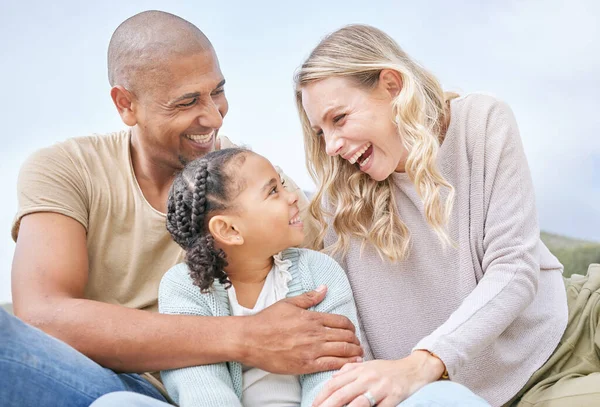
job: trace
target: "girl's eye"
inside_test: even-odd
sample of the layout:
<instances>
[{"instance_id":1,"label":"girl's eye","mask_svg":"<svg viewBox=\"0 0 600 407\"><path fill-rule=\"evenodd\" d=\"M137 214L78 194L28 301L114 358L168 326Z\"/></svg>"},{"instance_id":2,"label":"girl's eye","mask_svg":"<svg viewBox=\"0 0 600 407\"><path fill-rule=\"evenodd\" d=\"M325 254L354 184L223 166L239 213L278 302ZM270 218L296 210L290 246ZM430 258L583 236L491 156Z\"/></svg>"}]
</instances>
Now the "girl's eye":
<instances>
[{"instance_id":1,"label":"girl's eye","mask_svg":"<svg viewBox=\"0 0 600 407\"><path fill-rule=\"evenodd\" d=\"M197 98L193 98L191 102L186 103L182 103L177 106L181 107L189 107L193 105L197 102Z\"/></svg>"},{"instance_id":2,"label":"girl's eye","mask_svg":"<svg viewBox=\"0 0 600 407\"><path fill-rule=\"evenodd\" d=\"M282 186L285 186L285 179L282 178L280 181Z\"/></svg>"},{"instance_id":3,"label":"girl's eye","mask_svg":"<svg viewBox=\"0 0 600 407\"><path fill-rule=\"evenodd\" d=\"M335 116L333 119L333 123L337 123L342 120L342 119L346 117L346 114L342 114Z\"/></svg>"},{"instance_id":4,"label":"girl's eye","mask_svg":"<svg viewBox=\"0 0 600 407\"><path fill-rule=\"evenodd\" d=\"M323 132L324 131L320 130L315 133L317 135L315 136L321 137L323 136Z\"/></svg>"},{"instance_id":5,"label":"girl's eye","mask_svg":"<svg viewBox=\"0 0 600 407\"><path fill-rule=\"evenodd\" d=\"M275 186L270 190L269 195L271 195L276 194L278 191L277 186Z\"/></svg>"}]
</instances>

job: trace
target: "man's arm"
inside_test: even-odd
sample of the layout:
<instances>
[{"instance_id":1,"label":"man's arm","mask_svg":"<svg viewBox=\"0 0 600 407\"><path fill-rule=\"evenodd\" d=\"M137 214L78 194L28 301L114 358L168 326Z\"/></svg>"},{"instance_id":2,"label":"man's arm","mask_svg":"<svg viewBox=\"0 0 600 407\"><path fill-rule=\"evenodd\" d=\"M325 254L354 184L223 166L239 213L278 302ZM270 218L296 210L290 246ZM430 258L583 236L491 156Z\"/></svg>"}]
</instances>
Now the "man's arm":
<instances>
[{"instance_id":1,"label":"man's arm","mask_svg":"<svg viewBox=\"0 0 600 407\"><path fill-rule=\"evenodd\" d=\"M234 360L253 365L268 371L297 374L338 368L362 354L352 324L343 317L311 312L304 310L322 301L324 293L313 292L277 304L252 317L204 317L164 315L83 299L88 275L88 261L85 229L80 223L70 217L54 213L35 213L24 216L21 221L12 269L12 289L15 314L27 322L60 339L102 365L117 371L138 372L162 370Z\"/></svg>"}]
</instances>

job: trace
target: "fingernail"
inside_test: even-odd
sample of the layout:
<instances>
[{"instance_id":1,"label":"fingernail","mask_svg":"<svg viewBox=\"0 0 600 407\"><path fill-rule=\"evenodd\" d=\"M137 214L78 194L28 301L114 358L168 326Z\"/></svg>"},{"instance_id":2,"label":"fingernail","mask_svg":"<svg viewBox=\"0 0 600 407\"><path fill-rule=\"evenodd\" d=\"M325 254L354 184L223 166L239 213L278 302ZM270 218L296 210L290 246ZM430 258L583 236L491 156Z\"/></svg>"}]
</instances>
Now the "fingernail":
<instances>
[{"instance_id":1,"label":"fingernail","mask_svg":"<svg viewBox=\"0 0 600 407\"><path fill-rule=\"evenodd\" d=\"M325 285L321 285L319 286L314 290L317 292L324 292L326 290L326 286Z\"/></svg>"},{"instance_id":2,"label":"fingernail","mask_svg":"<svg viewBox=\"0 0 600 407\"><path fill-rule=\"evenodd\" d=\"M357 363L362 363L364 361L362 357L357 357L356 360Z\"/></svg>"}]
</instances>

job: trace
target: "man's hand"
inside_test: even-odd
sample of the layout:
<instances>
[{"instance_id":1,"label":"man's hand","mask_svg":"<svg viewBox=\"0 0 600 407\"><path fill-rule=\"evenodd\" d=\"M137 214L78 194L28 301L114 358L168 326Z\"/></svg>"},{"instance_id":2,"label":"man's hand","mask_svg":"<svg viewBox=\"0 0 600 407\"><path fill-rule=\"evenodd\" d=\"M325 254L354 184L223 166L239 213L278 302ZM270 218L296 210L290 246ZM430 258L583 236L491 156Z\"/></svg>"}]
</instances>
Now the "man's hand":
<instances>
[{"instance_id":1,"label":"man's hand","mask_svg":"<svg viewBox=\"0 0 600 407\"><path fill-rule=\"evenodd\" d=\"M363 352L355 333L355 327L345 316L307 311L307 309L319 303L325 298L326 287L322 286L311 292L292 298L282 300L251 317L244 317L245 325L244 330L245 340L241 363L274 373L285 374L304 374L339 369L345 364L360 361Z\"/></svg>"}]
</instances>

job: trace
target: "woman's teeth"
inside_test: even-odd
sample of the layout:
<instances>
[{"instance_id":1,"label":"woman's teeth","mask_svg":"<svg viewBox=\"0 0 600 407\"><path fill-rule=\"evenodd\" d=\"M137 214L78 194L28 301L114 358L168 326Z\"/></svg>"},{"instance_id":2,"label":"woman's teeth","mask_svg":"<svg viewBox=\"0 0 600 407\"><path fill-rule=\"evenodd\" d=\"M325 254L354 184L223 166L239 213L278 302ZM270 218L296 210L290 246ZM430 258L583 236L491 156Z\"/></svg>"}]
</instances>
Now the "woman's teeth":
<instances>
[{"instance_id":1,"label":"woman's teeth","mask_svg":"<svg viewBox=\"0 0 600 407\"><path fill-rule=\"evenodd\" d=\"M368 156L363 162L359 163L360 167L364 167L370 160L372 156L372 154Z\"/></svg>"},{"instance_id":2,"label":"woman's teeth","mask_svg":"<svg viewBox=\"0 0 600 407\"><path fill-rule=\"evenodd\" d=\"M207 143L211 140L213 136L213 132L210 133L205 135L186 135L187 138L195 142L200 143L202 144Z\"/></svg>"},{"instance_id":3,"label":"woman's teeth","mask_svg":"<svg viewBox=\"0 0 600 407\"><path fill-rule=\"evenodd\" d=\"M299 216L296 216L290 220L289 223L291 225L297 224L301 222L301 220Z\"/></svg>"},{"instance_id":4,"label":"woman's teeth","mask_svg":"<svg viewBox=\"0 0 600 407\"><path fill-rule=\"evenodd\" d=\"M362 149L358 151L348 160L351 164L355 164L358 159L362 156L371 145L371 143L367 143ZM370 157L365 161L366 163Z\"/></svg>"}]
</instances>

